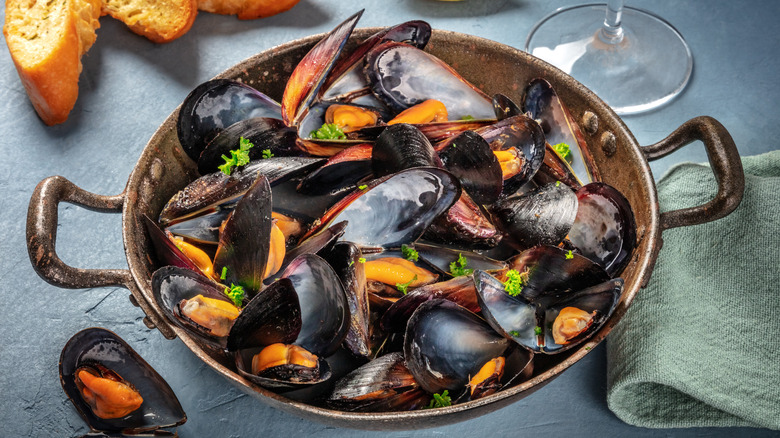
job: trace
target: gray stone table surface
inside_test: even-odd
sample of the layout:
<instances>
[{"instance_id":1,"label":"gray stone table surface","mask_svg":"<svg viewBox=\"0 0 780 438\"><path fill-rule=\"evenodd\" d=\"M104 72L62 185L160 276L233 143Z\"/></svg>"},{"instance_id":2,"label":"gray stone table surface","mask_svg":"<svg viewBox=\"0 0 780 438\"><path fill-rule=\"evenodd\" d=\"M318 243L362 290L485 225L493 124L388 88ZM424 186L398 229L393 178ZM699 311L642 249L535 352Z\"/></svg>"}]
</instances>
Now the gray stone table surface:
<instances>
[{"instance_id":1,"label":"gray stone table surface","mask_svg":"<svg viewBox=\"0 0 780 438\"><path fill-rule=\"evenodd\" d=\"M189 417L187 423L177 429L181 437L316 436L520 436L524 435L575 436L778 436L773 431L754 429L696 429L650 430L625 425L606 406L606 359L603 345L540 391L508 407L473 420L436 429L379 434L329 427L274 409L236 389L199 360L178 340L169 341L143 324L143 312L129 303L127 290L120 288L65 290L47 284L32 271L24 236L27 207L34 186L45 177L60 174L88 191L109 196L121 193L142 149L154 131L195 86L253 54L291 40L327 31L360 8L366 8L360 27L390 25L413 19L427 20L435 28L460 31L521 48L531 25L555 8L575 3L571 0L469 0L461 2L438 2L423 0L303 0L292 10L272 18L248 21L201 12L189 34L169 44L157 45L128 31L123 24L103 16L96 43L83 59L79 99L67 122L54 128L43 125L30 105L7 51L0 50L0 230L0 310L0 437L76 436L88 431L60 387L57 361L67 339L84 328L98 326L117 332L171 384ZM683 95L659 111L623 119L641 144L655 143L691 117L709 114L724 123L744 156L778 148L780 136L780 23L780 1L715 0L707 1L648 0L627 4L657 12L678 28L688 41L695 58L694 76ZM59 207L58 252L65 262L81 268L126 268L118 214L98 214L65 203ZM672 164L683 161L707 161L700 143L652 164L657 178Z\"/></svg>"}]
</instances>

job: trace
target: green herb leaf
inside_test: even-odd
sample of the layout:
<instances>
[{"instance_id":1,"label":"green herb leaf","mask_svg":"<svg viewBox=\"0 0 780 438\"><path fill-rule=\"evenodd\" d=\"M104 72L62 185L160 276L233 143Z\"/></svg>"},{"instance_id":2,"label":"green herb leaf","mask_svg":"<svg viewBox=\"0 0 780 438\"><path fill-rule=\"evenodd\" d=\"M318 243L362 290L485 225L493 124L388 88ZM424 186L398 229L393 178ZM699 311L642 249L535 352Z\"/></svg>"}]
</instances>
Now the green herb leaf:
<instances>
[{"instance_id":1,"label":"green herb leaf","mask_svg":"<svg viewBox=\"0 0 780 438\"><path fill-rule=\"evenodd\" d=\"M340 129L338 125L325 123L322 127L315 131L312 131L310 135L312 139L346 139L345 133Z\"/></svg>"},{"instance_id":2,"label":"green herb leaf","mask_svg":"<svg viewBox=\"0 0 780 438\"><path fill-rule=\"evenodd\" d=\"M248 164L250 160L248 151L255 145L243 137L240 137L238 149L230 151L231 156L222 155L222 159L226 162L218 167L220 171L229 176L231 174L234 167L242 166Z\"/></svg>"},{"instance_id":3,"label":"green herb leaf","mask_svg":"<svg viewBox=\"0 0 780 438\"><path fill-rule=\"evenodd\" d=\"M574 258L572 250L568 250L566 254L565 253L565 257L567 260L572 259Z\"/></svg>"},{"instance_id":4,"label":"green herb leaf","mask_svg":"<svg viewBox=\"0 0 780 438\"><path fill-rule=\"evenodd\" d=\"M564 160L570 164L572 163L572 157L569 144L564 143L559 143L552 146L553 150L560 156L560 158Z\"/></svg>"},{"instance_id":5,"label":"green herb leaf","mask_svg":"<svg viewBox=\"0 0 780 438\"><path fill-rule=\"evenodd\" d=\"M454 277L465 276L471 275L474 270L466 268L468 261L460 252L458 258L456 261L449 263L450 274Z\"/></svg>"},{"instance_id":6,"label":"green herb leaf","mask_svg":"<svg viewBox=\"0 0 780 438\"><path fill-rule=\"evenodd\" d=\"M461 117L460 120L468 121L475 120L475 118L473 116L469 115L465 115Z\"/></svg>"},{"instance_id":7,"label":"green herb leaf","mask_svg":"<svg viewBox=\"0 0 780 438\"><path fill-rule=\"evenodd\" d=\"M503 283L505 291L512 296L516 296L520 294L524 285L524 280L521 274L517 270L511 269L507 271L506 276L507 280Z\"/></svg>"},{"instance_id":8,"label":"green herb leaf","mask_svg":"<svg viewBox=\"0 0 780 438\"><path fill-rule=\"evenodd\" d=\"M224 266L222 269L220 276L221 281L226 279L227 271L227 266Z\"/></svg>"},{"instance_id":9,"label":"green herb leaf","mask_svg":"<svg viewBox=\"0 0 780 438\"><path fill-rule=\"evenodd\" d=\"M411 247L404 244L403 243L401 249L404 258L410 261L414 261L415 262L419 260L419 253Z\"/></svg>"},{"instance_id":10,"label":"green herb leaf","mask_svg":"<svg viewBox=\"0 0 780 438\"><path fill-rule=\"evenodd\" d=\"M556 181L555 186L558 187L560 186L561 182L562 181Z\"/></svg>"},{"instance_id":11,"label":"green herb leaf","mask_svg":"<svg viewBox=\"0 0 780 438\"><path fill-rule=\"evenodd\" d=\"M350 266L354 265L354 260L350 260L349 265L348 263L348 267L352 267Z\"/></svg>"},{"instance_id":12,"label":"green herb leaf","mask_svg":"<svg viewBox=\"0 0 780 438\"><path fill-rule=\"evenodd\" d=\"M402 292L405 296L407 293L407 289L411 284L412 283L418 279L417 275L415 275L411 280L406 283L396 283L396 287L398 291Z\"/></svg>"},{"instance_id":13,"label":"green herb leaf","mask_svg":"<svg viewBox=\"0 0 780 438\"><path fill-rule=\"evenodd\" d=\"M231 283L231 287L226 287L224 292L233 302L237 307L241 307L243 301L245 296L245 293L243 287L239 285L235 285Z\"/></svg>"},{"instance_id":14,"label":"green herb leaf","mask_svg":"<svg viewBox=\"0 0 780 438\"><path fill-rule=\"evenodd\" d=\"M366 261L366 259L362 257L358 259L358 262L361 263L365 263Z\"/></svg>"},{"instance_id":15,"label":"green herb leaf","mask_svg":"<svg viewBox=\"0 0 780 438\"><path fill-rule=\"evenodd\" d=\"M274 155L271 151L270 149L264 149L262 152L262 158L265 159L271 158L275 156Z\"/></svg>"},{"instance_id":16,"label":"green herb leaf","mask_svg":"<svg viewBox=\"0 0 780 438\"><path fill-rule=\"evenodd\" d=\"M521 334L517 331L509 331L511 332L507 332L512 336L515 337L519 337L520 335Z\"/></svg>"},{"instance_id":17,"label":"green herb leaf","mask_svg":"<svg viewBox=\"0 0 780 438\"><path fill-rule=\"evenodd\" d=\"M423 409L428 409L444 407L451 406L452 402L451 398L449 395L448 390L444 390L442 394L434 393L433 398L427 406L423 407Z\"/></svg>"},{"instance_id":18,"label":"green herb leaf","mask_svg":"<svg viewBox=\"0 0 780 438\"><path fill-rule=\"evenodd\" d=\"M535 326L534 329L534 333L536 336L540 336L542 333L542 328L539 326Z\"/></svg>"},{"instance_id":19,"label":"green herb leaf","mask_svg":"<svg viewBox=\"0 0 780 438\"><path fill-rule=\"evenodd\" d=\"M368 186L364 184L365 185L359 185L358 188L360 190L365 190L369 187Z\"/></svg>"}]
</instances>

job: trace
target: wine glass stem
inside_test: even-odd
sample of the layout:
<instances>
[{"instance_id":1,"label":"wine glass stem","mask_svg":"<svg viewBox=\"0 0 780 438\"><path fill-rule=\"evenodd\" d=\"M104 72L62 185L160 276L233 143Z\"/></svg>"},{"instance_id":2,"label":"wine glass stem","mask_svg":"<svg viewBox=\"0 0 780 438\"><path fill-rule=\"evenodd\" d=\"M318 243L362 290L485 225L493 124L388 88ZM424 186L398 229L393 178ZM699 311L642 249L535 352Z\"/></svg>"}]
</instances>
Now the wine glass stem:
<instances>
[{"instance_id":1,"label":"wine glass stem","mask_svg":"<svg viewBox=\"0 0 780 438\"><path fill-rule=\"evenodd\" d=\"M621 24L623 5L624 7L624 0L608 0L606 11L606 16L602 27L599 33L599 36L602 41L608 44L617 44L621 42L624 36Z\"/></svg>"}]
</instances>

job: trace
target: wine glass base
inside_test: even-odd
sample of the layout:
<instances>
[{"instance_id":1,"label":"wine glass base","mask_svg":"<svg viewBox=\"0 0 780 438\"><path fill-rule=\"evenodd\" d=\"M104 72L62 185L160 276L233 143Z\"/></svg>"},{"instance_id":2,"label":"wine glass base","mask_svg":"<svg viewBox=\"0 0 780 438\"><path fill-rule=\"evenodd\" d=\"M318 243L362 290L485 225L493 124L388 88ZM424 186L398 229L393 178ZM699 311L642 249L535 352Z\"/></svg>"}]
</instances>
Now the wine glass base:
<instances>
[{"instance_id":1,"label":"wine glass base","mask_svg":"<svg viewBox=\"0 0 780 438\"><path fill-rule=\"evenodd\" d=\"M559 9L538 22L528 35L525 46L526 51L554 65L572 76L595 93L619 114L636 114L657 108L667 103L682 92L689 80L693 69L693 61L690 49L680 33L669 23L650 12L625 6L622 11L622 23L623 37L619 43L612 42L603 32L603 25L606 14L606 4L586 4Z\"/></svg>"}]
</instances>

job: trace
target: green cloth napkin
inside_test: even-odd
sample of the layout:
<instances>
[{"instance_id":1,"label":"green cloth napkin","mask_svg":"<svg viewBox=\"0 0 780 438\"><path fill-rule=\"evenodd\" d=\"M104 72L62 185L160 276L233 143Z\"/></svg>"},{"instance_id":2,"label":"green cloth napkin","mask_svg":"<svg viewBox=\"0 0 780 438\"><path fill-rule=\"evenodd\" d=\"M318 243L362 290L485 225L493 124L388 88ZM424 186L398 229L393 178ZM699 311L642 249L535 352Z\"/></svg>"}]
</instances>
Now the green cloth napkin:
<instances>
[{"instance_id":1,"label":"green cloth napkin","mask_svg":"<svg viewBox=\"0 0 780 438\"><path fill-rule=\"evenodd\" d=\"M743 159L746 182L744 198L739 207L729 216L703 225L671 229L663 233L664 243L648 287L640 290L625 316L608 338L608 403L611 410L625 422L637 426L659 428L721 426L748 426L780 429L780 154L780 150ZM708 165L685 163L670 169L658 184L659 203L663 211L699 205L711 199L718 187Z\"/></svg>"}]
</instances>

